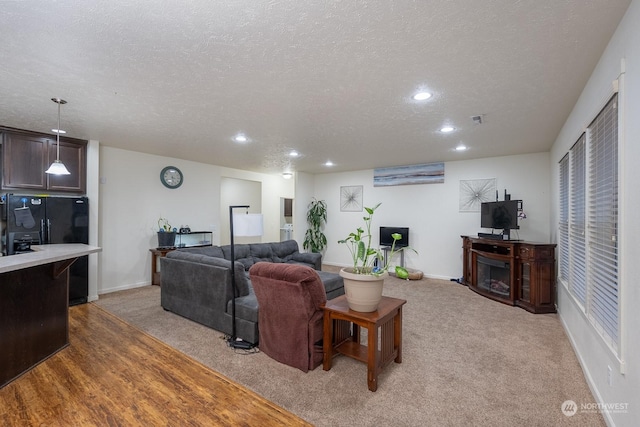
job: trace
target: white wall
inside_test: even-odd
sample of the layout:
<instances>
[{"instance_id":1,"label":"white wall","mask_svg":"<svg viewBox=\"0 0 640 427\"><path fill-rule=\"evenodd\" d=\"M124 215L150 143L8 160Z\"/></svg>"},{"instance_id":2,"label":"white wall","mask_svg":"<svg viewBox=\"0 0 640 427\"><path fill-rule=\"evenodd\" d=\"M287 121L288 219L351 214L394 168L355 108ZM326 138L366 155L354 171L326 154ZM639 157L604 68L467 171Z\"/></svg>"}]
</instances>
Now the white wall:
<instances>
[{"instance_id":1,"label":"white wall","mask_svg":"<svg viewBox=\"0 0 640 427\"><path fill-rule=\"evenodd\" d=\"M160 217L166 217L174 228L188 224L193 231L214 231L214 243L220 243L220 228L229 226L221 222L221 208L220 183L223 176L260 182L262 187L262 212L265 217L265 232L264 241L279 241L279 207L280 197L293 197L293 184L279 176L246 172L222 167L100 146L100 171L98 227L98 244L103 250L99 257L97 294L151 284L151 254L149 249L157 246L157 222ZM177 189L169 190L160 183L160 170L169 165L177 167L184 173L184 183Z\"/></svg>"},{"instance_id":2,"label":"white wall","mask_svg":"<svg viewBox=\"0 0 640 427\"><path fill-rule=\"evenodd\" d=\"M460 180L496 178L500 201L506 188L512 199L521 199L528 217L520 222L521 228L515 238L548 243L550 237L549 156L548 152L528 155L450 162L445 163L445 182L441 184L429 184L383 187L373 187L373 170L317 175L315 179L315 197L326 200L328 207L328 218L326 231L328 246L323 262L333 265L347 266L351 259L347 247L336 243L362 224L363 212L340 212L339 199L341 186L362 185L364 206L370 207L382 202L375 214L372 229L377 244L379 226L398 226L410 228L410 245L419 253L406 252L405 257L405 266L423 271L427 276L447 279L462 277L462 241L460 236L466 234L475 235L480 230L480 212L459 212L459 190Z\"/></svg>"},{"instance_id":3,"label":"white wall","mask_svg":"<svg viewBox=\"0 0 640 427\"><path fill-rule=\"evenodd\" d=\"M87 146L87 186L86 193L89 200L89 244L95 246L99 246L99 214L100 210L99 187L99 168L100 146L99 141L91 140ZM98 290L100 279L100 260L103 254L97 253L89 256L88 301L93 301L98 299Z\"/></svg>"},{"instance_id":4,"label":"white wall","mask_svg":"<svg viewBox=\"0 0 640 427\"><path fill-rule=\"evenodd\" d=\"M635 241L640 231L640 194L635 185L640 179L640 169L637 164L640 157L640 63L640 1L634 0L601 58L573 111L566 122L551 151L553 217L551 222L557 225L558 199L557 193L558 183L557 162L562 158L613 93L612 83L624 71L620 79L619 108L620 113L619 138L621 147L620 166L619 252L620 256L619 286L620 290L622 337L622 351L621 360L614 356L587 320L563 284L558 283L558 308L561 319L579 358L588 381L599 403L627 403L629 409L625 412L604 414L609 424L619 426L636 426L640 417L640 341L639 337L640 323L640 288L637 283L640 272L640 247ZM613 373L611 386L607 380L607 369L610 365Z\"/></svg>"}]
</instances>

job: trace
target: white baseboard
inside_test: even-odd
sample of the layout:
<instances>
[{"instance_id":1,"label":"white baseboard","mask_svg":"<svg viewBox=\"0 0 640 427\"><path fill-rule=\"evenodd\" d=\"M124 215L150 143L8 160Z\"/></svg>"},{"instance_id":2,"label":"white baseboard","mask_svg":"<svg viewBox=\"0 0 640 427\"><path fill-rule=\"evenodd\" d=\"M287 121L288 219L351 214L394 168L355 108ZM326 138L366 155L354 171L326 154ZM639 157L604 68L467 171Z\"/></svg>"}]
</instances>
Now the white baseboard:
<instances>
[{"instance_id":1,"label":"white baseboard","mask_svg":"<svg viewBox=\"0 0 640 427\"><path fill-rule=\"evenodd\" d=\"M590 372L587 367L582 355L578 350L573 336L564 319L560 310L557 310L558 317L573 350L577 358L588 386L597 402L603 402L603 399L597 388ZM614 422L609 411L603 411L603 416L607 425L611 427L615 426Z\"/></svg>"},{"instance_id":2,"label":"white baseboard","mask_svg":"<svg viewBox=\"0 0 640 427\"><path fill-rule=\"evenodd\" d=\"M98 295L106 294L114 292L142 287L151 285L151 282L138 282L140 283L129 284L103 289L101 289L98 293Z\"/></svg>"}]
</instances>

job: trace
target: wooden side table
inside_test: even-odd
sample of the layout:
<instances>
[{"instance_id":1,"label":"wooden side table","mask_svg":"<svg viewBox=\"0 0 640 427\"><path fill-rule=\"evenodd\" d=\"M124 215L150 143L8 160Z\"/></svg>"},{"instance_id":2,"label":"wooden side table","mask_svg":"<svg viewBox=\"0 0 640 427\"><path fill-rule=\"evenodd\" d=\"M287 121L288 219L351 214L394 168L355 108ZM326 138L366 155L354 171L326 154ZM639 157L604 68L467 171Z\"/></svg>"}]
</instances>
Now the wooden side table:
<instances>
[{"instance_id":1,"label":"wooden side table","mask_svg":"<svg viewBox=\"0 0 640 427\"><path fill-rule=\"evenodd\" d=\"M402 362L402 307L407 301L383 296L377 311L366 313L350 310L345 295L333 299L328 301L324 307L323 368L326 371L331 369L332 359L337 352L361 361L367 363L368 389L376 392L378 375L393 359L397 364ZM360 344L360 327L367 329L367 345Z\"/></svg>"},{"instance_id":2,"label":"wooden side table","mask_svg":"<svg viewBox=\"0 0 640 427\"><path fill-rule=\"evenodd\" d=\"M152 285L156 285L161 286L161 277L160 266L158 260L160 257L164 257L169 252L175 250L175 248L157 248L153 249L149 249L152 254L151 271L152 281Z\"/></svg>"}]
</instances>

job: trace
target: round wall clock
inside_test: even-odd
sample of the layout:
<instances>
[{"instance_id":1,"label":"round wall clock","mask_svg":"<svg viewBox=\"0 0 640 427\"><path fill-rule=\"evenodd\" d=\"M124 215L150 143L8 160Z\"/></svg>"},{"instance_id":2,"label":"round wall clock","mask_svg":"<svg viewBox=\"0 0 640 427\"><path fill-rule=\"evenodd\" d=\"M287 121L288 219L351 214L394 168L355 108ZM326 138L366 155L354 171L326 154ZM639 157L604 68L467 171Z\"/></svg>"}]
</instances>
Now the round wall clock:
<instances>
[{"instance_id":1,"label":"round wall clock","mask_svg":"<svg viewBox=\"0 0 640 427\"><path fill-rule=\"evenodd\" d=\"M177 168L173 166L166 166L160 173L160 180L164 186L170 189L175 189L181 186L183 182L183 175L181 171Z\"/></svg>"}]
</instances>

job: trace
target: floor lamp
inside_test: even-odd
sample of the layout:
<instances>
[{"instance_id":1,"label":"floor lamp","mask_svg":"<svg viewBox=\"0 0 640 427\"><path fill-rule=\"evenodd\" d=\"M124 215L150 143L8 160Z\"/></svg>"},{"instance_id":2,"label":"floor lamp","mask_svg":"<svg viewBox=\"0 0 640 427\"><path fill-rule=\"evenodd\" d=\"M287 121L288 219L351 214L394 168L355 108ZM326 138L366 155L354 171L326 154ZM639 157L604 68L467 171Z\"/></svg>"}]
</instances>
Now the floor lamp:
<instances>
[{"instance_id":1,"label":"floor lamp","mask_svg":"<svg viewBox=\"0 0 640 427\"><path fill-rule=\"evenodd\" d=\"M236 304L235 300L237 292L237 288L235 274L235 263L234 236L261 236L263 233L263 219L261 214L251 214L247 213L238 215L233 215L233 209L239 208L248 209L250 205L235 205L229 207L230 231L230 256L232 265L231 270L232 302L232 334L228 339L228 343L230 347L242 349L250 349L255 345L237 338L236 327Z\"/></svg>"}]
</instances>

